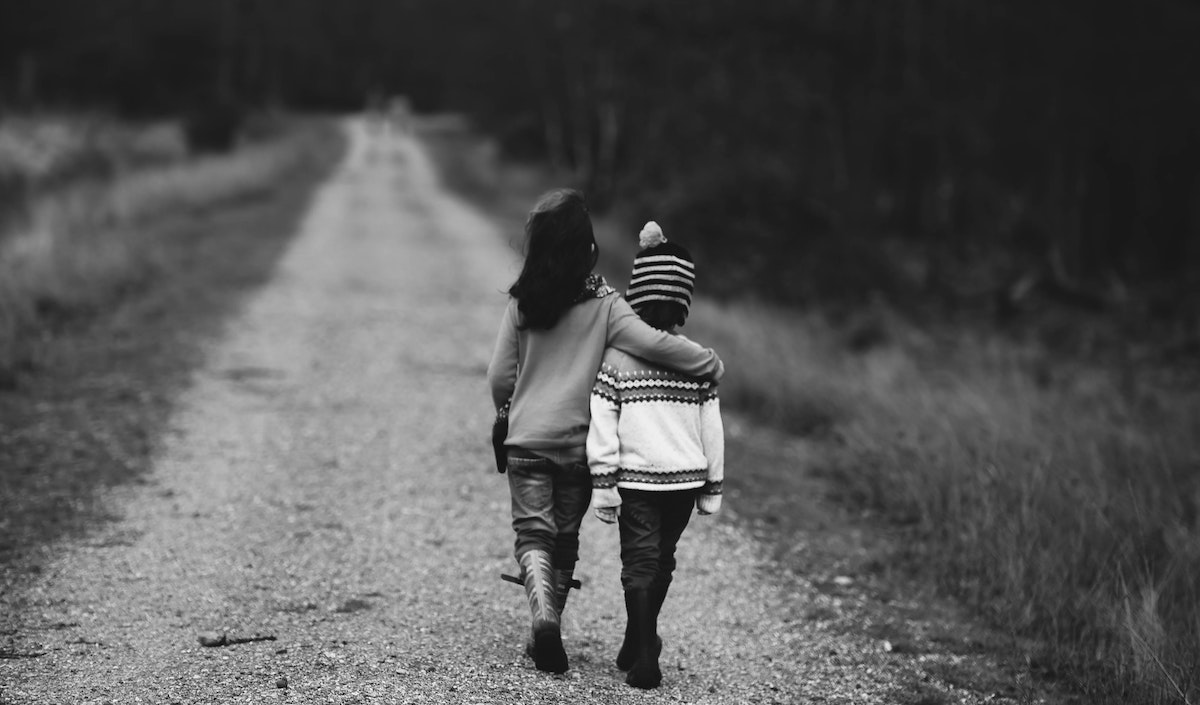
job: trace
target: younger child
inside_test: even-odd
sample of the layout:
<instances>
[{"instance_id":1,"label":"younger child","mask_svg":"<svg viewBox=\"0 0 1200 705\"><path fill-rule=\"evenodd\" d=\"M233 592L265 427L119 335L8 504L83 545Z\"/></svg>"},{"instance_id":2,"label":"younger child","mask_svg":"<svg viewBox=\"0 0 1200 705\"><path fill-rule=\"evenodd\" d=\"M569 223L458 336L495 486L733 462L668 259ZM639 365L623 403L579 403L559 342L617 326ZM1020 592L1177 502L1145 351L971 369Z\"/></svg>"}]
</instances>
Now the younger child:
<instances>
[{"instance_id":1,"label":"younger child","mask_svg":"<svg viewBox=\"0 0 1200 705\"><path fill-rule=\"evenodd\" d=\"M619 520L622 567L621 577L627 613L626 633L615 663L628 672L626 683L649 690L662 683L658 659L663 644L657 633L657 620L673 576L676 546L695 506L702 516L717 512L721 505L724 456L724 437L715 382L669 370L611 347L605 352L591 398L591 418L587 446L596 516L607 523ZM643 228L626 299L647 324L672 334L687 320L694 286L694 264L687 249L667 241L658 225L652 221Z\"/></svg>"}]
</instances>

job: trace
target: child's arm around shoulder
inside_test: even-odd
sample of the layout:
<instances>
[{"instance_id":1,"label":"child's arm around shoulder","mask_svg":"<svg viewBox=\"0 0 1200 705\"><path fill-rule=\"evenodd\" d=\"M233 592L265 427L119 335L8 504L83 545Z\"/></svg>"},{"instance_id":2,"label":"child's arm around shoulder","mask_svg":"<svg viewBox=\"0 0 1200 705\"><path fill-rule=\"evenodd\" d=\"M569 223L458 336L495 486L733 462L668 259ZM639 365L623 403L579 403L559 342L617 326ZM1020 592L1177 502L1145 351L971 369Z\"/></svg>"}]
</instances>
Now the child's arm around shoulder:
<instances>
[{"instance_id":1,"label":"child's arm around shoulder","mask_svg":"<svg viewBox=\"0 0 1200 705\"><path fill-rule=\"evenodd\" d=\"M590 396L591 418L587 440L587 453L593 488L593 504L598 518L607 523L615 521L621 500L617 485L618 472L620 465L620 442L617 429L620 415L621 399L620 378L622 364L626 355L612 348L606 350Z\"/></svg>"},{"instance_id":2,"label":"child's arm around shoulder","mask_svg":"<svg viewBox=\"0 0 1200 705\"><path fill-rule=\"evenodd\" d=\"M724 372L723 362L712 349L702 347L686 339L656 329L643 321L620 295L612 295L609 313L609 326L607 344L636 357L644 359L681 373L706 379L719 380Z\"/></svg>"}]
</instances>

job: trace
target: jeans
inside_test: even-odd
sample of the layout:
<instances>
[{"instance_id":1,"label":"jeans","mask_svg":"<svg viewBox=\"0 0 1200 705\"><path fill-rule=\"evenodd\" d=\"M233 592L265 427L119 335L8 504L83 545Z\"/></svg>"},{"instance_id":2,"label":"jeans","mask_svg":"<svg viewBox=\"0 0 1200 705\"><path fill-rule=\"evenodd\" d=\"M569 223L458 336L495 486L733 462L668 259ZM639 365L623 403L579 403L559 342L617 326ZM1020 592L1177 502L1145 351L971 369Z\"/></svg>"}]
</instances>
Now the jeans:
<instances>
[{"instance_id":1,"label":"jeans","mask_svg":"<svg viewBox=\"0 0 1200 705\"><path fill-rule=\"evenodd\" d=\"M509 481L512 511L512 525L516 535L514 555L519 559L529 550L538 549L550 552L556 569L573 569L578 559L580 526L589 506L592 491L590 471L586 462L573 461L560 464L544 458L515 457L511 451L508 457L506 474Z\"/></svg>"},{"instance_id":2,"label":"jeans","mask_svg":"<svg viewBox=\"0 0 1200 705\"><path fill-rule=\"evenodd\" d=\"M676 565L675 554L677 544L690 519L698 490L668 491L649 491L620 489L622 503L618 520L620 533L622 568L621 579L624 590L649 588L655 585L665 589L671 582Z\"/></svg>"}]
</instances>

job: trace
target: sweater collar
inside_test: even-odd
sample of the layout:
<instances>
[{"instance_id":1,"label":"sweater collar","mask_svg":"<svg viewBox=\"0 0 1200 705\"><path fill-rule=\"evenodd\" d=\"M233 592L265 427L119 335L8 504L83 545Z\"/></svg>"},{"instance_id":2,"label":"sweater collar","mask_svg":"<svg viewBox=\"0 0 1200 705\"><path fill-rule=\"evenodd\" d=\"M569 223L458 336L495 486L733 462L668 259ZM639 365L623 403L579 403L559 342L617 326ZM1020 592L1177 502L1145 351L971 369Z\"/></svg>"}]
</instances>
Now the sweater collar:
<instances>
[{"instance_id":1,"label":"sweater collar","mask_svg":"<svg viewBox=\"0 0 1200 705\"><path fill-rule=\"evenodd\" d=\"M593 298L603 298L611 294L616 293L615 289L607 284L603 277L597 274L593 273L586 278L583 288L575 300L575 304Z\"/></svg>"}]
</instances>

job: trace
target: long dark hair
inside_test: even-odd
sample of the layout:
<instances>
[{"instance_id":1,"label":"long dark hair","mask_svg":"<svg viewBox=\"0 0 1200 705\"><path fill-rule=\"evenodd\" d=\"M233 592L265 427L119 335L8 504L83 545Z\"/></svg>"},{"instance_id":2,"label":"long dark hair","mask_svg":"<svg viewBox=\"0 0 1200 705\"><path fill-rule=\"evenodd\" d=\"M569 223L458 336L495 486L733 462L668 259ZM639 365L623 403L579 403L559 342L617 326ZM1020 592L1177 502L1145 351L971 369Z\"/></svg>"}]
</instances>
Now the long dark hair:
<instances>
[{"instance_id":1,"label":"long dark hair","mask_svg":"<svg viewBox=\"0 0 1200 705\"><path fill-rule=\"evenodd\" d=\"M573 189L559 189L544 194L531 211L526 222L525 260L520 274L508 293L517 300L522 319L520 326L524 329L550 329L577 300L598 259L599 253L583 194Z\"/></svg>"}]
</instances>

